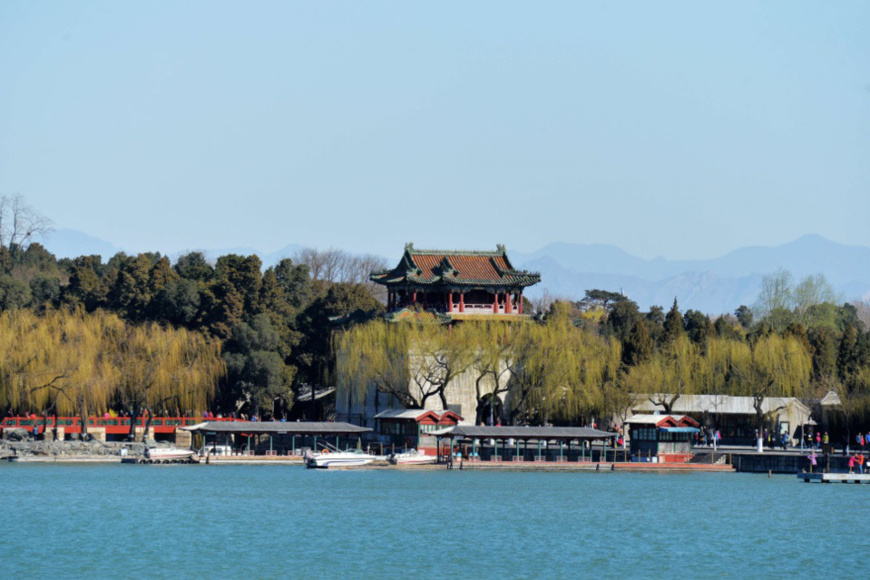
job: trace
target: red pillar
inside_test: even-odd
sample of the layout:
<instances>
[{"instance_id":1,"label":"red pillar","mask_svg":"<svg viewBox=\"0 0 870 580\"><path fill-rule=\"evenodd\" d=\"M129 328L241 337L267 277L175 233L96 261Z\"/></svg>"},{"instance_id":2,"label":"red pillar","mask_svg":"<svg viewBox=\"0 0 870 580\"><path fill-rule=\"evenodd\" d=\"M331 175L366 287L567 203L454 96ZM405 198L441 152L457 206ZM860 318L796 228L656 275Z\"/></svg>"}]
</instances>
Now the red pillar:
<instances>
[{"instance_id":1,"label":"red pillar","mask_svg":"<svg viewBox=\"0 0 870 580\"><path fill-rule=\"evenodd\" d=\"M464 293L460 293L460 297L459 310L460 313L464 313Z\"/></svg>"},{"instance_id":2,"label":"red pillar","mask_svg":"<svg viewBox=\"0 0 870 580\"><path fill-rule=\"evenodd\" d=\"M505 313L508 314L512 314L512 299L511 301L512 296L511 292L507 292L506 294L505 303Z\"/></svg>"},{"instance_id":3,"label":"red pillar","mask_svg":"<svg viewBox=\"0 0 870 580\"><path fill-rule=\"evenodd\" d=\"M493 309L493 313L498 313L498 292L495 292L494 295Z\"/></svg>"},{"instance_id":4,"label":"red pillar","mask_svg":"<svg viewBox=\"0 0 870 580\"><path fill-rule=\"evenodd\" d=\"M448 312L452 313L453 311L454 306L453 299L453 294L452 290L449 294Z\"/></svg>"},{"instance_id":5,"label":"red pillar","mask_svg":"<svg viewBox=\"0 0 870 580\"><path fill-rule=\"evenodd\" d=\"M415 291L412 296L412 303L415 304L417 303L417 292Z\"/></svg>"}]
</instances>

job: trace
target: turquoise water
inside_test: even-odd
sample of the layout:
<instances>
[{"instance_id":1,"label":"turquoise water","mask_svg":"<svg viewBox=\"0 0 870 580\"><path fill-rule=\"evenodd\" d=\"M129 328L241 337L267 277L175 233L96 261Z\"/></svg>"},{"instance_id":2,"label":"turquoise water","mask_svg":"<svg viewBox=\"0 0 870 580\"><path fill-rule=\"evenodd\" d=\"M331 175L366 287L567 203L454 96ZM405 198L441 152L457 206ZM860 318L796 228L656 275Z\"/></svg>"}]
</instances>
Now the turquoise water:
<instances>
[{"instance_id":1,"label":"turquoise water","mask_svg":"<svg viewBox=\"0 0 870 580\"><path fill-rule=\"evenodd\" d=\"M805 484L792 476L725 474L549 473L369 470L317 471L291 466L168 466L0 464L3 531L0 547L0 577L170 577L184 576L277 578L284 577L418 577L523 578L595 576L612 577L660 577L666 575L753 577L816 573L852 577L864 576L870 513L870 486Z\"/></svg>"}]
</instances>

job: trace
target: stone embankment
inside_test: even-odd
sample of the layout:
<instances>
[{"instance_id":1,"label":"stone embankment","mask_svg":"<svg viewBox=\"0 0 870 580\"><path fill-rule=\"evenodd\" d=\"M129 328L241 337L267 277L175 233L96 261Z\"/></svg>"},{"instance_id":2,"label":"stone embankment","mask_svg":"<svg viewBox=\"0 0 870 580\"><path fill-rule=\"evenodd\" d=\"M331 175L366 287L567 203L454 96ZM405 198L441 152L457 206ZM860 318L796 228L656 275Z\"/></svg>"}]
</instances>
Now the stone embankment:
<instances>
[{"instance_id":1,"label":"stone embankment","mask_svg":"<svg viewBox=\"0 0 870 580\"><path fill-rule=\"evenodd\" d=\"M35 440L24 429L11 429L4 432L4 440L0 440L0 460L7 460L12 458L27 461L84 461L117 460L121 449L127 447L129 455L136 455L144 452L144 443L114 442L103 442L96 440L75 440L63 441Z\"/></svg>"}]
</instances>

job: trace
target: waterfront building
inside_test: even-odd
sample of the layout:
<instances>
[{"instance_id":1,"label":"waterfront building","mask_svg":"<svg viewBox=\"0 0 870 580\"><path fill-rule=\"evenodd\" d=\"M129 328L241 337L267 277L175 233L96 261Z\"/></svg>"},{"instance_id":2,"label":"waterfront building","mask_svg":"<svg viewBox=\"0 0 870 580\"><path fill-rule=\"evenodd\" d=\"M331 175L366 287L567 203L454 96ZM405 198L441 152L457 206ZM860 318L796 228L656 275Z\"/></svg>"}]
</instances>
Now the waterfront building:
<instances>
[{"instance_id":1,"label":"waterfront building","mask_svg":"<svg viewBox=\"0 0 870 580\"><path fill-rule=\"evenodd\" d=\"M398 324L412 321L448 325L497 320L509 323L529 318L523 293L526 288L540 281L540 274L514 268L503 245L497 245L496 251L421 250L408 243L397 265L393 268L371 273L370 280L387 288L387 310L385 320ZM439 396L427 398L424 410L439 412L450 411L460 417L460 424L473 424L482 407L483 400L488 407L483 415L497 422L506 404L505 395L491 396L495 386L488 380L480 380L471 372L466 371L453 378L444 390L446 406ZM371 384L362 396L348 385L337 384L336 419L375 428L375 418L384 411L404 408L395 397L380 392ZM396 364L415 364L413 352L397 356ZM336 354L336 365L342 365L343 353L339 350Z\"/></svg>"},{"instance_id":2,"label":"waterfront building","mask_svg":"<svg viewBox=\"0 0 870 580\"><path fill-rule=\"evenodd\" d=\"M730 445L754 445L757 426L757 414L754 397L748 396L710 395L680 395L671 406L670 412L690 416L700 424L720 431L723 443ZM761 410L766 420L768 428L776 435L787 433L794 442L800 441L802 429L814 424L811 418L812 410L806 405L794 397L766 397L761 402ZM631 409L634 413L650 413L662 411L661 405L654 404L650 399L667 400L674 395L655 395L637 394Z\"/></svg>"},{"instance_id":3,"label":"waterfront building","mask_svg":"<svg viewBox=\"0 0 870 580\"><path fill-rule=\"evenodd\" d=\"M462 417L450 411L437 412L432 410L410 409L388 409L375 415L376 429L380 443L386 448L411 449L434 455L437 447L437 439L431 434L442 429L453 427L464 421Z\"/></svg>"},{"instance_id":4,"label":"waterfront building","mask_svg":"<svg viewBox=\"0 0 870 580\"><path fill-rule=\"evenodd\" d=\"M626 421L630 442L630 453L641 458L650 457L656 457L659 462L672 463L682 463L691 459L694 436L700 431L698 423L690 417L683 415L663 415L639 414L631 417Z\"/></svg>"}]
</instances>

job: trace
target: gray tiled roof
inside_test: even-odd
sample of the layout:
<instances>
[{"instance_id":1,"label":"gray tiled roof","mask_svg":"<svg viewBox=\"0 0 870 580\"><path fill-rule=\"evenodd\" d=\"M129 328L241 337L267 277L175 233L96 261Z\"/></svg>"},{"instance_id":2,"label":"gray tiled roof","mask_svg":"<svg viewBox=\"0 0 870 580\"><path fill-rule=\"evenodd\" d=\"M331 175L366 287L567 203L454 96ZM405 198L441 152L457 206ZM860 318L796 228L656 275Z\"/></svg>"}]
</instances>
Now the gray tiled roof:
<instances>
[{"instance_id":1,"label":"gray tiled roof","mask_svg":"<svg viewBox=\"0 0 870 580\"><path fill-rule=\"evenodd\" d=\"M181 427L181 429L192 431L222 433L250 433L304 435L343 435L360 434L372 431L370 429L342 422L281 422L223 421L221 422L206 422L188 427Z\"/></svg>"},{"instance_id":2,"label":"gray tiled roof","mask_svg":"<svg viewBox=\"0 0 870 580\"><path fill-rule=\"evenodd\" d=\"M617 437L616 433L607 432L585 427L534 427L512 426L455 426L447 436L472 438L519 439L560 440L576 440L603 439Z\"/></svg>"}]
</instances>

